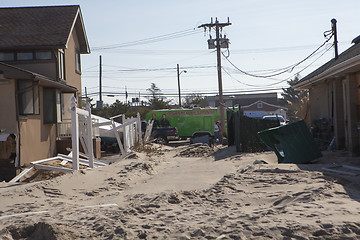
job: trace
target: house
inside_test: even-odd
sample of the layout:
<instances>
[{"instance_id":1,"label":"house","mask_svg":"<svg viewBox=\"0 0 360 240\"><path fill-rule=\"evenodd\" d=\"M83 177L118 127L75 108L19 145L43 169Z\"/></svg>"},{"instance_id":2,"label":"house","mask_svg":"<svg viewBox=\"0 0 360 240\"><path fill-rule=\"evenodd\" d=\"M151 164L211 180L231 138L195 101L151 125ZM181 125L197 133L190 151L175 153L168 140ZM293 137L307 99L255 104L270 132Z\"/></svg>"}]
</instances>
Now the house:
<instances>
[{"instance_id":1,"label":"house","mask_svg":"<svg viewBox=\"0 0 360 240\"><path fill-rule=\"evenodd\" d=\"M270 104L261 100L259 100L247 106L241 106L241 110L242 110L245 116L257 118L261 118L266 115L279 115L283 116L284 119L286 119L286 114L287 110L288 109L281 106Z\"/></svg>"},{"instance_id":2,"label":"house","mask_svg":"<svg viewBox=\"0 0 360 240\"><path fill-rule=\"evenodd\" d=\"M28 7L0 8L0 123L1 135L12 134L16 139L16 156L13 160L16 167L28 164L32 161L54 156L56 152L57 125L65 119L70 119L69 110L71 97L75 95L77 97L81 95L81 55L90 53L89 46L79 5L70 6ZM0 153L0 161L7 160L2 158Z\"/></svg>"},{"instance_id":3,"label":"house","mask_svg":"<svg viewBox=\"0 0 360 240\"><path fill-rule=\"evenodd\" d=\"M230 107L232 107L236 105L242 106L246 106L253 103L258 100L261 100L271 104L277 104L278 102L277 94L276 92L274 93L269 93L247 94L241 94L227 95L223 95L223 99L225 106ZM214 107L218 107L219 105L219 96L217 95L215 96L210 96L206 98L206 100L208 104L208 106Z\"/></svg>"},{"instance_id":4,"label":"house","mask_svg":"<svg viewBox=\"0 0 360 240\"><path fill-rule=\"evenodd\" d=\"M355 154L359 153L360 106L360 36L353 40L353 45L345 51L340 54L337 58L332 59L299 81L295 86L297 89L309 89L310 107L310 115L313 129L316 129L316 136L329 143L335 136L336 149L345 149Z\"/></svg>"}]
</instances>

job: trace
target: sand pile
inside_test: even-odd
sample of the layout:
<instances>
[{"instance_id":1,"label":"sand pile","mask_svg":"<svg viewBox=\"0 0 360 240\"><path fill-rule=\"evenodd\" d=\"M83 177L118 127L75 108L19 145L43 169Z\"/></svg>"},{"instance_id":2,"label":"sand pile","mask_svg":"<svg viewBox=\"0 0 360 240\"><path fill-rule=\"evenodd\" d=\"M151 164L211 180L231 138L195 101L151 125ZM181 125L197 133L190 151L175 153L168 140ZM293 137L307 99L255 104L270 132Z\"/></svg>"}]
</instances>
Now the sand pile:
<instances>
[{"instance_id":1,"label":"sand pile","mask_svg":"<svg viewBox=\"0 0 360 240\"><path fill-rule=\"evenodd\" d=\"M136 153L137 158L123 159L108 166L81 173L67 174L50 180L20 185L0 184L0 239L187 239L358 239L360 235L360 225L358 218L360 211L360 176L340 175L323 171L323 167L333 165L324 161L310 165L276 164L276 157L272 154L236 154L232 148L216 149L214 153L203 157L181 157L180 153L190 146L168 149L161 154Z\"/></svg>"}]
</instances>

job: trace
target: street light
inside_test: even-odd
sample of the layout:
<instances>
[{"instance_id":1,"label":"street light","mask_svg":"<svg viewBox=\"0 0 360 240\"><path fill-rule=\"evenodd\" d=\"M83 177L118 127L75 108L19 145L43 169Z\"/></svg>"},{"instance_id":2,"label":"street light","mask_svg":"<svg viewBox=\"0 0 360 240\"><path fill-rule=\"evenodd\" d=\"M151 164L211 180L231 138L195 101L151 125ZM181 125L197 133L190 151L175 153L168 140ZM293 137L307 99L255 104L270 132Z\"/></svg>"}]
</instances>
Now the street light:
<instances>
[{"instance_id":1,"label":"street light","mask_svg":"<svg viewBox=\"0 0 360 240\"><path fill-rule=\"evenodd\" d=\"M183 73L187 73L187 72L186 70L182 70L180 73L179 64L177 64L177 71L178 83L178 87L179 103L179 107L181 107L181 98L180 83L180 74Z\"/></svg>"}]
</instances>

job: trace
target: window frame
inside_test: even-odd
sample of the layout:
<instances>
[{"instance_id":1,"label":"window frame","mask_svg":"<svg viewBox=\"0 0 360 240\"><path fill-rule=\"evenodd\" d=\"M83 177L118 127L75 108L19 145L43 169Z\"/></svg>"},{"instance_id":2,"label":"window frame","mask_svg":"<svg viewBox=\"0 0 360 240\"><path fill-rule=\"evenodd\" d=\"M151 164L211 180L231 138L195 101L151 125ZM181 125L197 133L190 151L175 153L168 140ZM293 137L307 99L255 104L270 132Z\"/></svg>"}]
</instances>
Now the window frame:
<instances>
[{"instance_id":1,"label":"window frame","mask_svg":"<svg viewBox=\"0 0 360 240\"><path fill-rule=\"evenodd\" d=\"M76 49L75 52L75 72L81 74L81 56L80 51Z\"/></svg>"},{"instance_id":2,"label":"window frame","mask_svg":"<svg viewBox=\"0 0 360 240\"><path fill-rule=\"evenodd\" d=\"M43 120L44 124L55 124L61 122L62 118L61 103L61 93L58 89L54 88L43 88ZM49 113L49 107L52 111L50 112L51 116L47 113ZM48 97L50 96L51 98Z\"/></svg>"},{"instance_id":3,"label":"window frame","mask_svg":"<svg viewBox=\"0 0 360 240\"><path fill-rule=\"evenodd\" d=\"M57 66L58 72L58 79L61 80L66 80L66 76L65 61L65 54L64 50L60 49L58 51L57 62L58 68Z\"/></svg>"},{"instance_id":4,"label":"window frame","mask_svg":"<svg viewBox=\"0 0 360 240\"><path fill-rule=\"evenodd\" d=\"M17 83L17 93L18 109L19 115L24 115L22 116L29 115L40 115L40 86L38 81L26 80L18 80ZM32 111L25 111L27 107L28 106L24 106L23 102L28 100L27 99L23 99L27 96L25 94L29 91L31 91L30 95L32 103ZM31 81L31 85L21 88L21 84L24 83L30 83Z\"/></svg>"}]
</instances>

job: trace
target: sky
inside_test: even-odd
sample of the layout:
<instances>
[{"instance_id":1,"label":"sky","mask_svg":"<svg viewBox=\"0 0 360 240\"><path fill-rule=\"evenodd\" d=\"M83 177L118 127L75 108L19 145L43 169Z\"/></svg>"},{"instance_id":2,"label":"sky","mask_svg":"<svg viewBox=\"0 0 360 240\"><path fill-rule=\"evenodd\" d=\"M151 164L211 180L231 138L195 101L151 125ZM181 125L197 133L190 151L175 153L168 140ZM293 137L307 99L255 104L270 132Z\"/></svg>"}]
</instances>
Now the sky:
<instances>
[{"instance_id":1,"label":"sky","mask_svg":"<svg viewBox=\"0 0 360 240\"><path fill-rule=\"evenodd\" d=\"M254 91L268 90L281 92L281 88L288 87L287 80L292 79L298 72L302 78L334 57L332 39L310 58L283 74L268 78L262 78L258 76L272 75L276 71L300 62L325 42L324 32L331 29L331 18L337 19L339 49L340 53L351 46L351 41L360 34L360 0L304 0L300 1L280 0L225 0L221 1L185 0L180 1L168 0L95 0L0 0L0 7L63 5L80 5L91 52L82 56L82 94L86 92L95 101L99 99L99 56L102 55L102 89L104 102L110 104L116 100L125 101L125 89L128 93L128 101L135 97L146 100L147 89L154 83L160 88L163 94L177 104L178 83L176 66L180 66L180 83L182 96L194 93L206 95L215 95L218 91L217 61L216 52L208 47L209 32L197 27L216 18L221 22L227 22L229 17L231 25L223 28L222 32L230 41L229 49L222 49L222 77L224 94L254 93ZM243 73L245 72L259 77L253 77ZM213 29L210 34L215 38Z\"/></svg>"}]
</instances>

